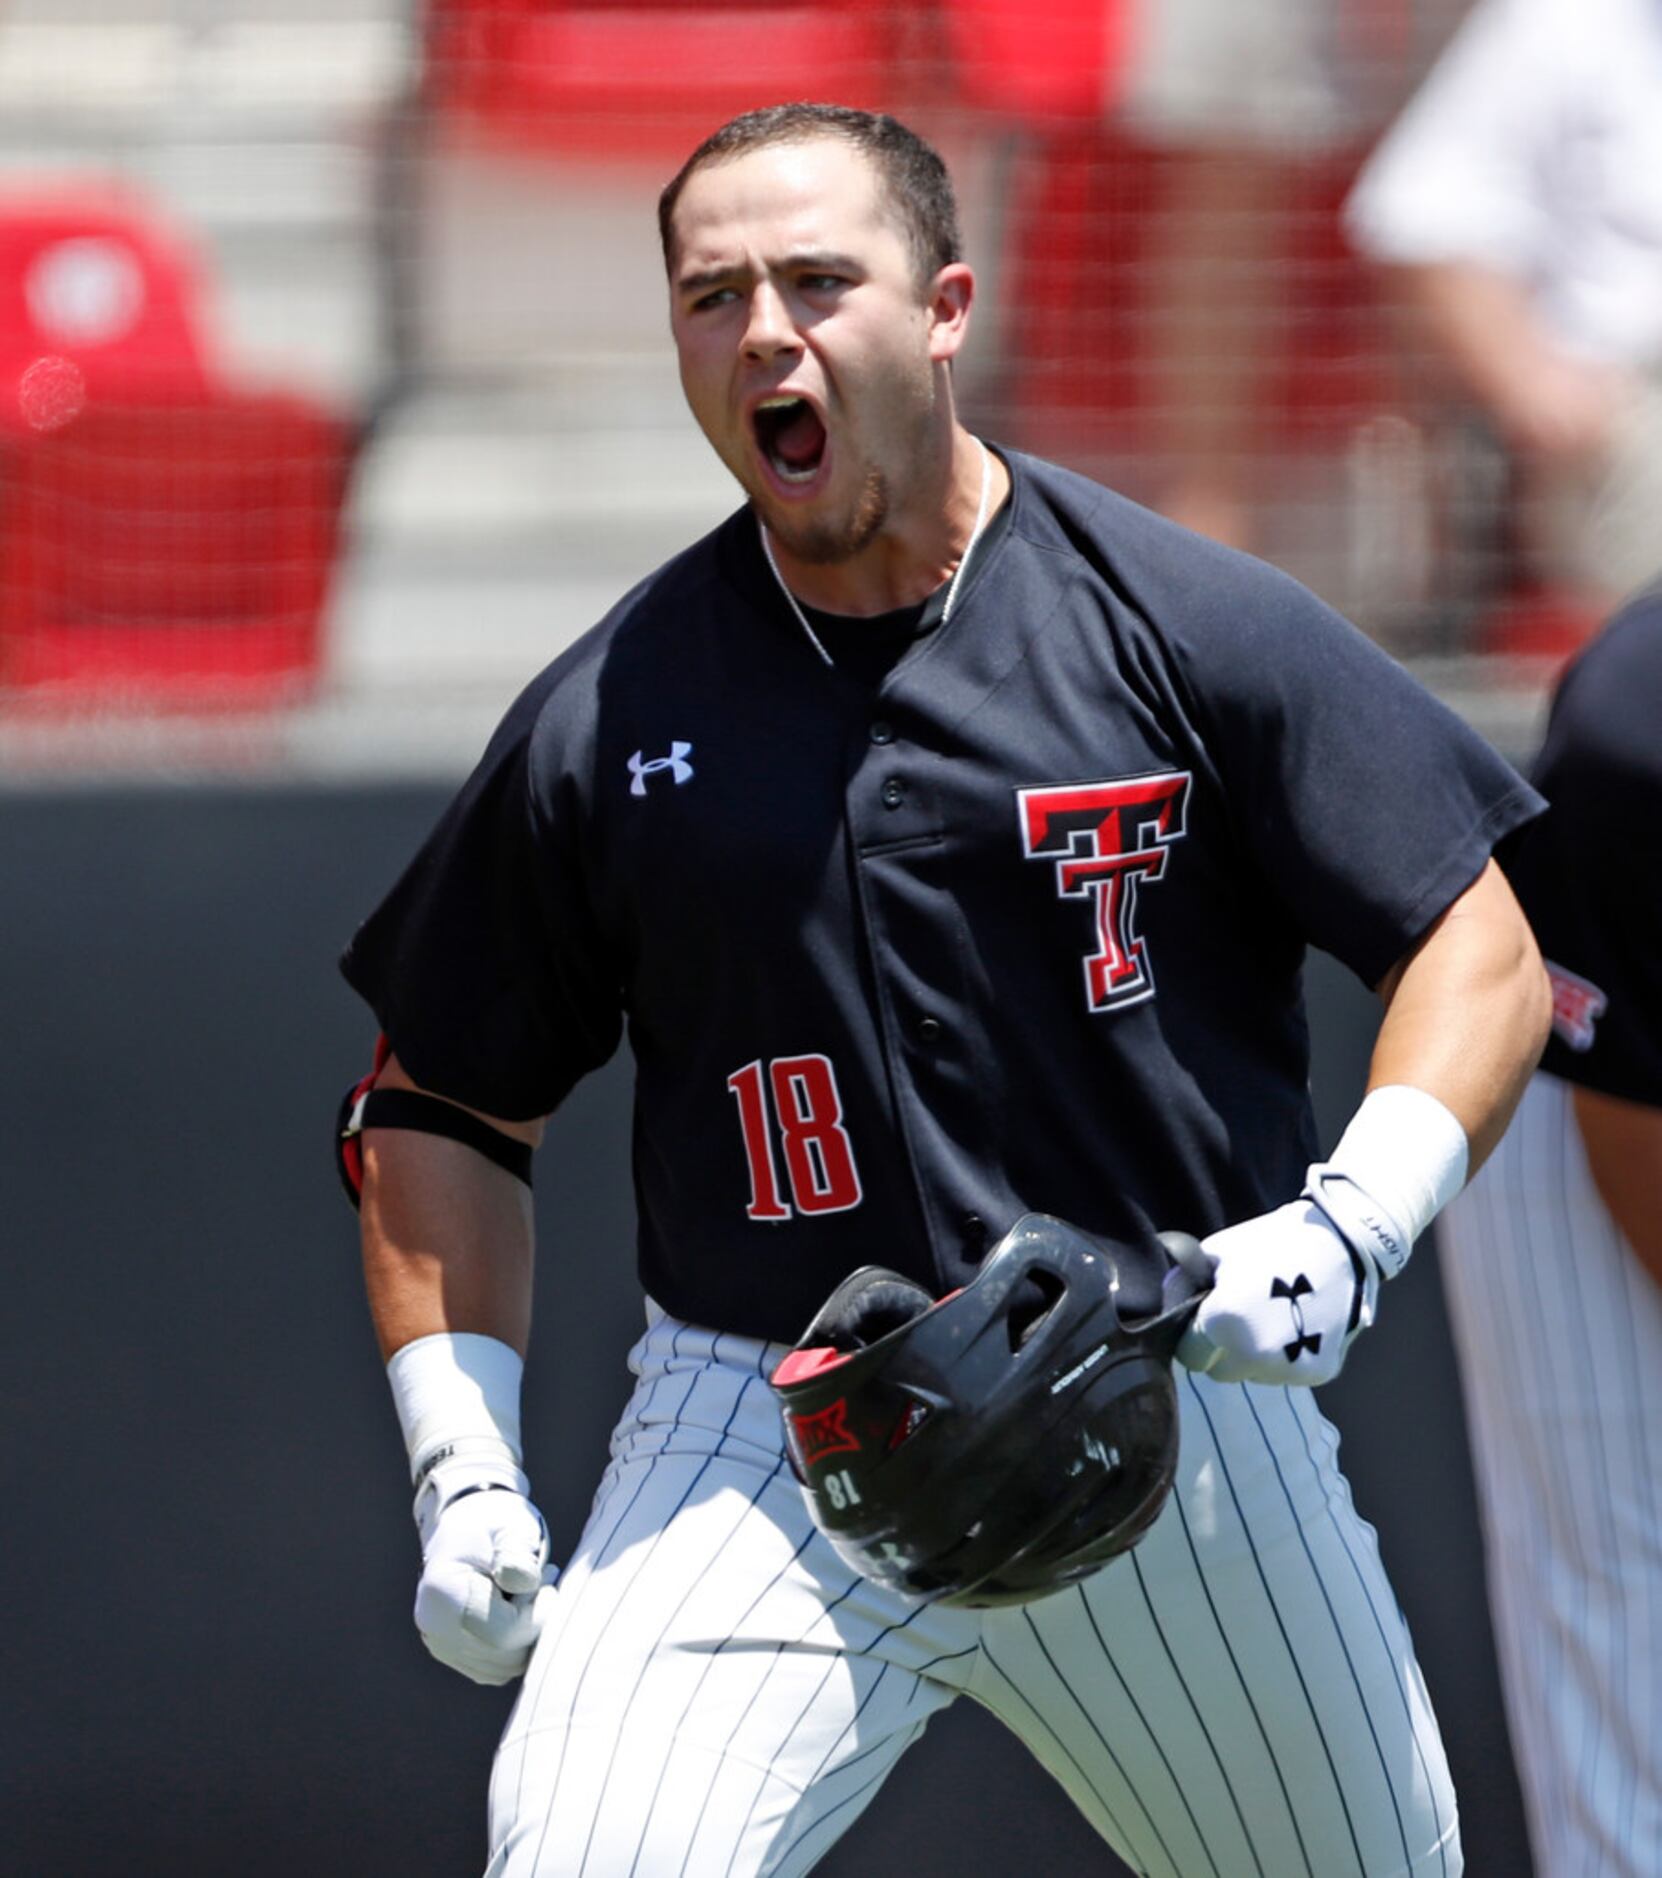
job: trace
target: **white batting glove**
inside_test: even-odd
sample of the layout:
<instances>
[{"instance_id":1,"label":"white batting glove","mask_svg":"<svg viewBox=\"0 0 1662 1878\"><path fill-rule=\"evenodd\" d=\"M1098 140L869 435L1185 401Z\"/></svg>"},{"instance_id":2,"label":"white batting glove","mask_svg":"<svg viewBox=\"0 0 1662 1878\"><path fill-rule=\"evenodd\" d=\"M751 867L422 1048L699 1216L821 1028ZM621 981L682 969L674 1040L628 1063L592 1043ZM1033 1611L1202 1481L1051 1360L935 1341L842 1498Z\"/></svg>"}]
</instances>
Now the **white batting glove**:
<instances>
[{"instance_id":1,"label":"white batting glove","mask_svg":"<svg viewBox=\"0 0 1662 1878\"><path fill-rule=\"evenodd\" d=\"M1436 1098L1414 1086L1388 1085L1368 1093L1328 1162L1311 1166L1300 1199L1212 1235L1201 1243L1214 1262L1214 1278L1175 1354L1186 1366L1221 1380L1317 1386L1336 1377L1355 1338L1375 1320L1380 1285L1405 1267L1414 1241L1465 1179L1468 1143L1456 1119Z\"/></svg>"},{"instance_id":2,"label":"white batting glove","mask_svg":"<svg viewBox=\"0 0 1662 1878\"><path fill-rule=\"evenodd\" d=\"M1176 1357L1188 1366L1218 1380L1318 1386L1337 1376L1353 1339L1373 1321L1382 1272L1377 1262L1343 1233L1322 1202L1344 1178L1317 1166L1301 1199L1207 1237L1201 1244L1214 1263L1214 1278L1178 1348Z\"/></svg>"},{"instance_id":3,"label":"white batting glove","mask_svg":"<svg viewBox=\"0 0 1662 1878\"><path fill-rule=\"evenodd\" d=\"M415 1624L426 1648L440 1662L481 1684L503 1684L523 1673L538 1633L537 1594L558 1575L548 1561L549 1537L543 1517L528 1497L529 1482L504 1456L442 1459L425 1477L417 1493L415 1514L423 1545L423 1567L414 1602Z\"/></svg>"},{"instance_id":4,"label":"white batting glove","mask_svg":"<svg viewBox=\"0 0 1662 1878\"><path fill-rule=\"evenodd\" d=\"M522 1362L517 1352L495 1338L469 1333L439 1333L402 1346L388 1363L388 1374L410 1457L423 1562L414 1608L416 1626L425 1646L438 1661L481 1684L502 1684L523 1673L538 1633L545 1591L558 1576L549 1562L549 1537L520 1465L519 1402Z\"/></svg>"}]
</instances>

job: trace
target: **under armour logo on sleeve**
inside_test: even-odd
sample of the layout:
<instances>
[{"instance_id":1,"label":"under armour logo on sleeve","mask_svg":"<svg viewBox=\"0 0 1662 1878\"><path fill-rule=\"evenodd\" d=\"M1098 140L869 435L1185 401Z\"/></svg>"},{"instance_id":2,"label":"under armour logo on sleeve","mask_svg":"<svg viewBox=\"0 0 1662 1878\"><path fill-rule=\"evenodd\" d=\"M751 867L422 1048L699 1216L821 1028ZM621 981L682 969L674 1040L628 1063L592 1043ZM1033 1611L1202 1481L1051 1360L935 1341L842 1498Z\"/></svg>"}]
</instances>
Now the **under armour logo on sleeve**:
<instances>
[{"instance_id":1,"label":"under armour logo on sleeve","mask_svg":"<svg viewBox=\"0 0 1662 1878\"><path fill-rule=\"evenodd\" d=\"M650 775L667 770L671 772L674 783L678 786L690 780L694 773L693 767L687 759L693 746L688 742L674 740L668 756L646 760L641 750L637 750L626 762L632 778L629 793L638 797L647 794L646 778Z\"/></svg>"}]
</instances>

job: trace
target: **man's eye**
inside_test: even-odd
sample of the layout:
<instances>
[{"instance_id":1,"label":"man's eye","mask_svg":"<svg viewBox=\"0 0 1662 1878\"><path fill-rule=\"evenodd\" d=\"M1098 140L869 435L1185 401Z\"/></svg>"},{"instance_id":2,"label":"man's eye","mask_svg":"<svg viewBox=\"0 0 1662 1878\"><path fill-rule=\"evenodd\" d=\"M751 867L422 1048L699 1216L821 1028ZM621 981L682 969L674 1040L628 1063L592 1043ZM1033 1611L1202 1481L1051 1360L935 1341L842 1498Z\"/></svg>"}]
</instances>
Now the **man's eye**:
<instances>
[{"instance_id":1,"label":"man's eye","mask_svg":"<svg viewBox=\"0 0 1662 1878\"><path fill-rule=\"evenodd\" d=\"M719 288L697 296L692 303L693 310L698 311L712 309L730 302L736 297L732 288Z\"/></svg>"},{"instance_id":2,"label":"man's eye","mask_svg":"<svg viewBox=\"0 0 1662 1878\"><path fill-rule=\"evenodd\" d=\"M799 285L807 292L826 292L835 291L846 283L843 277L828 273L812 273L799 276Z\"/></svg>"}]
</instances>

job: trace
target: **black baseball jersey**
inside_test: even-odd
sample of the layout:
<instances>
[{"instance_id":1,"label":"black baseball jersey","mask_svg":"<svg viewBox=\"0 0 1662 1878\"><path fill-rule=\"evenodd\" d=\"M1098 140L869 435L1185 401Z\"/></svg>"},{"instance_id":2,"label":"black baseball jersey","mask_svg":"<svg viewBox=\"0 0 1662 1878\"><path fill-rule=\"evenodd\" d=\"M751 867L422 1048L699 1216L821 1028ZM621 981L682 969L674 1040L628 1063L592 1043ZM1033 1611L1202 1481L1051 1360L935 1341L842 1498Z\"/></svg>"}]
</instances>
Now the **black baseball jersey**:
<instances>
[{"instance_id":1,"label":"black baseball jersey","mask_svg":"<svg viewBox=\"0 0 1662 1878\"><path fill-rule=\"evenodd\" d=\"M1189 534L1075 474L1011 453L1012 506L1000 538L972 560L948 623L918 637L876 687L823 663L771 577L746 510L643 582L527 689L410 869L350 943L343 965L419 1083L505 1119L548 1112L629 1033L637 1070L633 1149L642 1283L675 1316L740 1333L794 1340L836 1282L865 1262L889 1265L939 1292L967 1280L990 1241L1026 1210L1050 1211L1104 1235L1180 1226L1201 1235L1291 1198L1315 1149L1300 971L1307 943L1329 950L1374 984L1481 869L1494 844L1540 808L1533 788L1368 640L1281 573Z\"/></svg>"},{"instance_id":2,"label":"black baseball jersey","mask_svg":"<svg viewBox=\"0 0 1662 1878\"><path fill-rule=\"evenodd\" d=\"M1618 1097L1662 1106L1662 588L1631 602L1568 668L1557 689L1534 775L1553 806L1508 858L1510 875L1548 962L1554 989L1554 1024L1541 1065L1556 1075Z\"/></svg>"}]
</instances>

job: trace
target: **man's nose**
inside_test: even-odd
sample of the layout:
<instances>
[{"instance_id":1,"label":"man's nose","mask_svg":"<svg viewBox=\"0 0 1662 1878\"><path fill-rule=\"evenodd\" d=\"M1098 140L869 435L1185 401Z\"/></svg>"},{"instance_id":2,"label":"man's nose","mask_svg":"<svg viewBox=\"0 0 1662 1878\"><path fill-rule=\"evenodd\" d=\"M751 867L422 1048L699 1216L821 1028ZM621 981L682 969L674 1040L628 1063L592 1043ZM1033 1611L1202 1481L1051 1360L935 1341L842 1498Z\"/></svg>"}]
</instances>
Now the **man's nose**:
<instances>
[{"instance_id":1,"label":"man's nose","mask_svg":"<svg viewBox=\"0 0 1662 1878\"><path fill-rule=\"evenodd\" d=\"M761 281L752 291L743 343L746 354L759 359L771 358L781 352L800 348L800 341L784 297L771 282Z\"/></svg>"}]
</instances>

